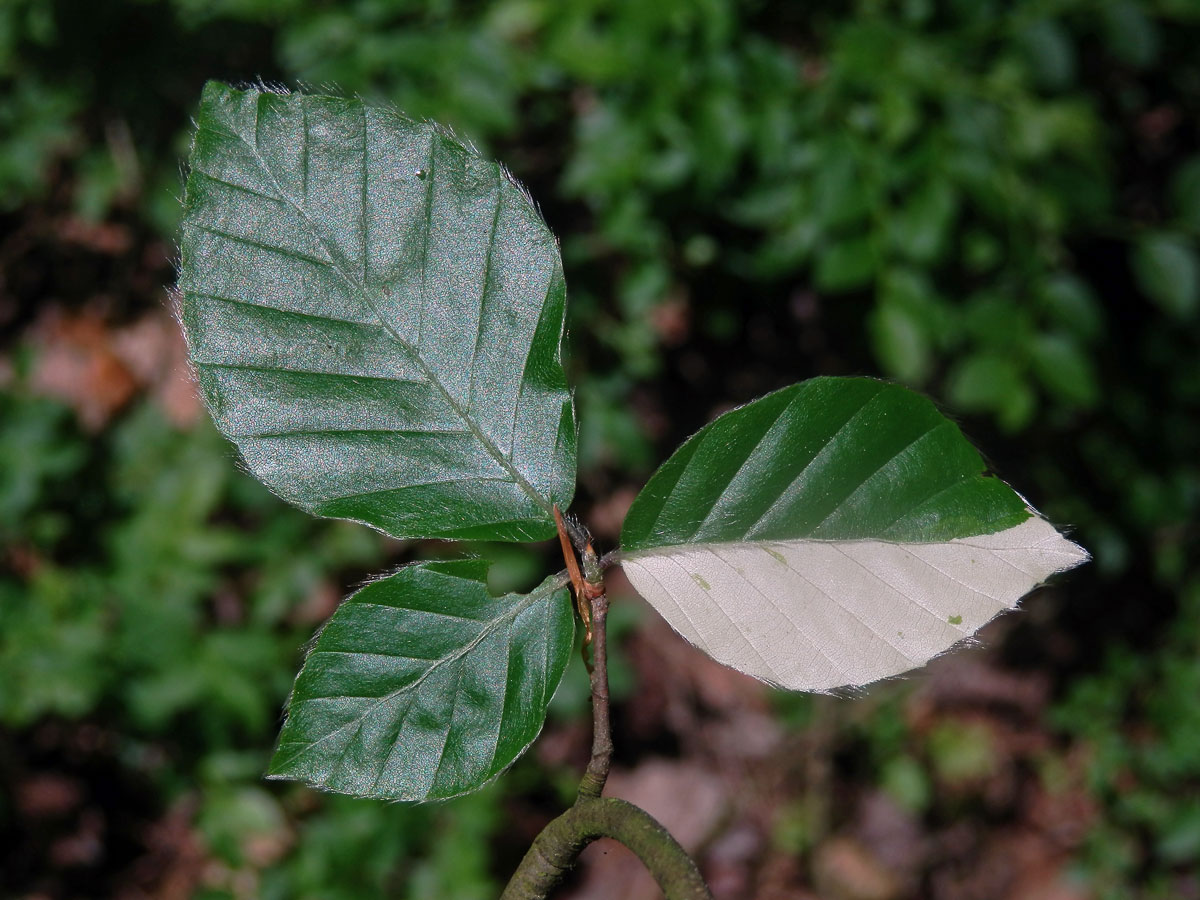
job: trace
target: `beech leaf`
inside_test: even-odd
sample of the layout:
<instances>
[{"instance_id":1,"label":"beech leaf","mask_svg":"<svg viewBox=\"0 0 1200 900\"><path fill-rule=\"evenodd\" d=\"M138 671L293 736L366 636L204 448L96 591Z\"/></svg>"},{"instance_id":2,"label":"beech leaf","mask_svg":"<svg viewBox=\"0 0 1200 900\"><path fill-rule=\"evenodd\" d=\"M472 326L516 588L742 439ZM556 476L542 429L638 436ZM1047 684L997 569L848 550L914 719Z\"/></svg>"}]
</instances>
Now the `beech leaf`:
<instances>
[{"instance_id":1,"label":"beech leaf","mask_svg":"<svg viewBox=\"0 0 1200 900\"><path fill-rule=\"evenodd\" d=\"M632 584L680 634L722 663L781 687L818 691L860 686L916 668L963 640L1050 575L1086 561L1087 553L1061 535L1005 483L987 474L979 454L929 400L902 387L866 378L817 378L774 393L721 416L690 438L654 475L632 505L622 531L622 565Z\"/></svg>"},{"instance_id":2,"label":"beech leaf","mask_svg":"<svg viewBox=\"0 0 1200 900\"><path fill-rule=\"evenodd\" d=\"M549 703L565 670L574 641L574 616L566 589L553 577L528 594L490 595L483 580L488 564L477 559L412 565L361 589L340 606L315 642L296 681L283 730L268 773L273 777L303 780L316 787L364 797L417 801L450 798L482 787L518 758L541 730Z\"/></svg>"},{"instance_id":3,"label":"beech leaf","mask_svg":"<svg viewBox=\"0 0 1200 900\"><path fill-rule=\"evenodd\" d=\"M554 536L552 505L567 507L574 491L575 416L560 359L566 289L556 242L525 192L506 172L436 126L349 99L235 89L213 82L204 91L187 181L179 287L184 328L202 392L221 431L235 443L250 470L279 496L315 514L362 521L397 537L539 540Z\"/></svg>"}]
</instances>

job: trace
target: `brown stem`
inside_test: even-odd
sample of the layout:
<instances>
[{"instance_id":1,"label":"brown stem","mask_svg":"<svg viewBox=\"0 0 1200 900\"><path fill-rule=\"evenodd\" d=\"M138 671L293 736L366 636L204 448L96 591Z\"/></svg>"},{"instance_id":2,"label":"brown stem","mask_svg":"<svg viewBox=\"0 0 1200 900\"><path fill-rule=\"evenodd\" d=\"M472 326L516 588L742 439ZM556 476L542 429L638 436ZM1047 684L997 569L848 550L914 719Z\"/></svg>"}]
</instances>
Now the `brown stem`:
<instances>
[{"instance_id":1,"label":"brown stem","mask_svg":"<svg viewBox=\"0 0 1200 900\"><path fill-rule=\"evenodd\" d=\"M646 812L622 800L601 797L608 776L613 752L609 707L607 664L606 619L609 605L603 582L603 567L588 539L582 542L582 574L568 547L563 521L556 508L559 530L579 604L587 609L593 658L590 672L593 715L593 743L590 761L582 778L575 804L543 829L523 859L500 900L544 900L576 862L583 849L598 837L607 836L619 841L635 853L655 879L668 900L711 900L711 895L693 860L664 828Z\"/></svg>"},{"instance_id":2,"label":"brown stem","mask_svg":"<svg viewBox=\"0 0 1200 900\"><path fill-rule=\"evenodd\" d=\"M595 585L588 581L584 587L590 593L589 602L591 613L593 661L590 676L593 719L593 738L591 758L580 783L579 798L600 798L609 772L613 750L609 709L609 690L607 669L606 617L610 605L602 584Z\"/></svg>"},{"instance_id":3,"label":"brown stem","mask_svg":"<svg viewBox=\"0 0 1200 900\"><path fill-rule=\"evenodd\" d=\"M584 578L575 555L574 547L563 516L557 504L552 508L563 555L573 590L579 615L584 625L585 633L582 651L584 655L585 664L587 664L586 651L592 640L592 626L589 606L587 602L588 594ZM588 663L588 670L591 671L591 667Z\"/></svg>"},{"instance_id":4,"label":"brown stem","mask_svg":"<svg viewBox=\"0 0 1200 900\"><path fill-rule=\"evenodd\" d=\"M640 808L614 798L593 799L581 797L571 808L547 825L535 840L502 895L501 900L544 900L574 864L582 850L596 838L606 836L615 839L634 852L654 877L668 900L712 900L711 895L694 863L684 850L660 824Z\"/></svg>"}]
</instances>

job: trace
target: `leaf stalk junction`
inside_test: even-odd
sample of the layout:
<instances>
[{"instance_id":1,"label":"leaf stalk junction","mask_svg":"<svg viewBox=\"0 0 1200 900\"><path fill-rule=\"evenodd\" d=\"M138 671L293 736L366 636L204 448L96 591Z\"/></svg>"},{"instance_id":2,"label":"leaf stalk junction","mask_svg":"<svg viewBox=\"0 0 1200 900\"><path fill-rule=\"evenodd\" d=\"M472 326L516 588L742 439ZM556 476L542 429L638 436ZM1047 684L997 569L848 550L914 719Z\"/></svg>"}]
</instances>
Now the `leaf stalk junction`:
<instances>
[{"instance_id":1,"label":"leaf stalk junction","mask_svg":"<svg viewBox=\"0 0 1200 900\"><path fill-rule=\"evenodd\" d=\"M588 530L573 519L565 519L555 506L555 518L577 609L586 631L582 649L590 677L593 718L593 740L591 756L572 807L549 823L537 836L504 891L501 900L544 900L575 865L581 852L598 837L609 837L623 844L636 855L658 883L667 900L711 900L711 894L693 860L663 826L642 809L621 799L602 797L613 755L607 663L606 622L609 604L602 574L609 559L597 557Z\"/></svg>"}]
</instances>

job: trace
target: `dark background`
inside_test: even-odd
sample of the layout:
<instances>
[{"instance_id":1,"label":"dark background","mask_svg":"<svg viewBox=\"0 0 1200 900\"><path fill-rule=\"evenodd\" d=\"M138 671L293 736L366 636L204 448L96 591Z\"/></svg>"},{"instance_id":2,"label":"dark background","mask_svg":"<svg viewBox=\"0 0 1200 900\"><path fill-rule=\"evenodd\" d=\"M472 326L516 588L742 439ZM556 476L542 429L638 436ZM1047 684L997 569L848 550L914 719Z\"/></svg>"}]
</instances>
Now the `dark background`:
<instances>
[{"instance_id":1,"label":"dark background","mask_svg":"<svg viewBox=\"0 0 1200 900\"><path fill-rule=\"evenodd\" d=\"M983 632L983 644L858 698L781 696L699 657L614 579L615 794L646 804L695 852L718 898L1042 898L1200 898L1200 581L1196 562L1200 472L1200 6L1191 0L860 0L856 3L591 0L271 2L264 0L5 0L0 22L0 898L486 898L497 893L538 828L569 801L589 746L585 676L576 662L532 751L483 793L426 808L357 801L261 780L302 646L347 591L384 565L455 551L443 544L401 545L354 525L308 519L245 477L193 396L168 299L190 118L206 78L352 91L450 124L524 179L562 243L569 288L569 367L581 424L580 512L609 549L635 490L684 437L725 408L816 373L881 375L929 392L985 451L996 470L1095 556ZM597 844L562 897L654 897L618 847ZM497 582L527 586L558 565L550 548L498 548Z\"/></svg>"}]
</instances>

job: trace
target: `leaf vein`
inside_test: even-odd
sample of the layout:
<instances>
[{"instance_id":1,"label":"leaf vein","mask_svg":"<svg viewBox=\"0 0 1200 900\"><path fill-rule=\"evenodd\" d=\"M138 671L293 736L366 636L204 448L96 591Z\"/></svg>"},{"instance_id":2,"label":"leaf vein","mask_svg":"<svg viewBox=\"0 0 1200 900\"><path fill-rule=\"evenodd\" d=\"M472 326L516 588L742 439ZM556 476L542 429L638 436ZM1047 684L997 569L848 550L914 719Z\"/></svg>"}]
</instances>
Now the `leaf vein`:
<instances>
[{"instance_id":1,"label":"leaf vein","mask_svg":"<svg viewBox=\"0 0 1200 900\"><path fill-rule=\"evenodd\" d=\"M552 512L553 506L548 499L542 496L512 463L510 455L504 454L460 405L415 348L411 346L387 320L364 285L353 277L344 255L322 232L307 214L301 205L285 191L269 165L260 153L256 144L252 144L244 137L239 136L243 143L249 147L260 167L281 194L298 212L312 233L330 255L334 262L324 264L332 268L363 300L398 344L408 352L424 371L430 384L434 386L446 401L465 422L487 452L504 468L510 471L515 481L533 502L549 516ZM429 183L430 201L432 196L433 169L433 148L437 132L431 128L430 149L430 170L425 174ZM423 316L426 272L428 257L427 251L422 261L422 318ZM429 227L426 231L426 252L428 249ZM430 224L432 209L427 209Z\"/></svg>"},{"instance_id":2,"label":"leaf vein","mask_svg":"<svg viewBox=\"0 0 1200 900\"><path fill-rule=\"evenodd\" d=\"M438 610L434 610L411 606L397 606L366 601L355 601L354 606L361 608L366 608L433 616L481 625L486 625L490 620L454 614Z\"/></svg>"},{"instance_id":3,"label":"leaf vein","mask_svg":"<svg viewBox=\"0 0 1200 900\"><path fill-rule=\"evenodd\" d=\"M858 566L886 587L894 591L927 614L942 626L946 624L942 617L919 601L918 595L907 593L889 582L878 572L848 553L841 542L830 542L833 547L848 560Z\"/></svg>"},{"instance_id":4,"label":"leaf vein","mask_svg":"<svg viewBox=\"0 0 1200 900\"><path fill-rule=\"evenodd\" d=\"M460 697L463 672L464 667L460 665L456 671L455 687L452 695L451 704L446 732L442 740L437 763L434 769L434 775L430 785L430 790L434 789L438 783L441 772L446 759L446 750L454 730L454 719Z\"/></svg>"},{"instance_id":5,"label":"leaf vein","mask_svg":"<svg viewBox=\"0 0 1200 900\"><path fill-rule=\"evenodd\" d=\"M466 396L468 411L472 408L476 375L476 363L483 336L483 321L492 275L492 263L500 213L503 201L503 175L496 166L497 177L496 194L496 203L490 227L484 265L483 284L481 290L475 337L469 369L469 382Z\"/></svg>"},{"instance_id":6,"label":"leaf vein","mask_svg":"<svg viewBox=\"0 0 1200 900\"><path fill-rule=\"evenodd\" d=\"M896 545L926 566L936 571L951 581L972 592L996 602L1001 602L1001 598L994 596L971 585L952 575L930 561L925 559L901 542ZM1024 572L1017 567L1013 566L1018 571Z\"/></svg>"},{"instance_id":7,"label":"leaf vein","mask_svg":"<svg viewBox=\"0 0 1200 900\"><path fill-rule=\"evenodd\" d=\"M483 476L467 476L407 484L397 487L357 492L329 498L322 502L329 503L337 501L359 499L371 496L396 492L416 488L465 483L471 482L516 484L511 478L505 477Z\"/></svg>"},{"instance_id":8,"label":"leaf vein","mask_svg":"<svg viewBox=\"0 0 1200 900\"><path fill-rule=\"evenodd\" d=\"M317 437L329 435L384 435L388 436L461 435L473 435L470 431L464 429L408 428L329 428L327 429L305 429L250 433L230 433L230 437L241 439L271 439L291 437Z\"/></svg>"},{"instance_id":9,"label":"leaf vein","mask_svg":"<svg viewBox=\"0 0 1200 900\"><path fill-rule=\"evenodd\" d=\"M783 406L767 428L763 430L762 435L749 450L745 458L733 473L718 494L716 499L705 516L692 532L689 539L692 539L706 527L717 511L722 506L721 502L729 488L746 467L774 429L801 396L798 392L796 397ZM661 508L653 524L656 526L662 514ZM698 452L688 460L689 465L698 457ZM683 477L681 473L680 482L675 483L677 488Z\"/></svg>"},{"instance_id":10,"label":"leaf vein","mask_svg":"<svg viewBox=\"0 0 1200 900\"><path fill-rule=\"evenodd\" d=\"M944 420L932 424L918 435L896 450L872 472L861 480L855 487L842 497L824 517L810 529L814 533L841 510L843 506L847 503L868 485L878 478L899 458L939 429L943 427L955 427L949 422Z\"/></svg>"},{"instance_id":11,"label":"leaf vein","mask_svg":"<svg viewBox=\"0 0 1200 900\"><path fill-rule=\"evenodd\" d=\"M881 643L889 647L903 659L909 662L916 662L904 651L898 647L855 612L842 603L835 595L830 594L794 567L785 557L785 565L803 581L808 584L843 612L857 621L871 634L878 638Z\"/></svg>"},{"instance_id":12,"label":"leaf vein","mask_svg":"<svg viewBox=\"0 0 1200 900\"><path fill-rule=\"evenodd\" d=\"M332 372L326 371L263 366L237 363L228 363L193 360L194 365L205 368L240 370L270 374L283 373L359 381L382 381L399 384L428 386L427 381L384 375Z\"/></svg>"},{"instance_id":13,"label":"leaf vein","mask_svg":"<svg viewBox=\"0 0 1200 900\"><path fill-rule=\"evenodd\" d=\"M253 196L287 206L286 202L283 198L257 190L246 185L239 184L226 180L200 168L193 166L192 175L199 175L210 181L228 188Z\"/></svg>"},{"instance_id":14,"label":"leaf vein","mask_svg":"<svg viewBox=\"0 0 1200 900\"><path fill-rule=\"evenodd\" d=\"M514 620L520 613L553 592L545 590L535 590L518 601L511 609L487 623L480 633L460 648L437 659L414 681L406 684L382 696L372 703L358 716L324 735L315 741L309 743L294 757L288 760L288 765L309 754L317 747L354 725L361 726L368 716L372 715L382 704L389 702L405 692L414 691L433 673L444 665L456 662L472 651L492 632L508 621Z\"/></svg>"},{"instance_id":15,"label":"leaf vein","mask_svg":"<svg viewBox=\"0 0 1200 900\"><path fill-rule=\"evenodd\" d=\"M429 144L425 169L425 198L423 248L421 260L421 281L420 296L421 302L419 307L417 346L423 346L425 314L428 301L428 269L432 220L435 151L437 136L436 129L431 125L429 129Z\"/></svg>"},{"instance_id":16,"label":"leaf vein","mask_svg":"<svg viewBox=\"0 0 1200 900\"><path fill-rule=\"evenodd\" d=\"M525 400L526 387L529 382L528 375L529 362L532 357L535 342L531 341L526 351L522 367L522 375L517 398L514 404L512 420L509 431L507 460L512 467L516 468L514 460L516 449L516 429ZM554 272L552 271L548 281L542 304L542 314L546 313L546 305L550 292L554 286ZM538 325L534 328L540 327L541 319L539 314Z\"/></svg>"},{"instance_id":17,"label":"leaf vein","mask_svg":"<svg viewBox=\"0 0 1200 900\"><path fill-rule=\"evenodd\" d=\"M861 403L859 407L834 430L776 499L770 503L759 517L746 530L746 537L750 538L759 528L771 513L777 508L779 503L806 474L817 460L828 450L851 423L857 419L872 402L882 395L885 385L881 382L874 393Z\"/></svg>"},{"instance_id":18,"label":"leaf vein","mask_svg":"<svg viewBox=\"0 0 1200 900\"><path fill-rule=\"evenodd\" d=\"M251 247L280 255L286 258L304 261L321 267L334 268L331 262L317 257L269 244L210 226L188 222L184 227L191 228L223 238L235 243Z\"/></svg>"},{"instance_id":19,"label":"leaf vein","mask_svg":"<svg viewBox=\"0 0 1200 900\"><path fill-rule=\"evenodd\" d=\"M712 555L741 578L744 583L762 597L786 620L805 642L831 665L840 677L843 671L842 666L837 662L815 641L804 631L800 623L790 615L785 605L778 604L775 599L763 591L746 576L739 572L737 568L718 552L715 548L711 548Z\"/></svg>"},{"instance_id":20,"label":"leaf vein","mask_svg":"<svg viewBox=\"0 0 1200 900\"><path fill-rule=\"evenodd\" d=\"M494 769L505 727L507 721L508 699L511 686L510 676L512 657L515 647L515 641L512 633L515 626L515 619L508 625L508 635L506 646L504 675L502 680L504 688L500 706L496 736L492 746L492 756L485 771L490 773Z\"/></svg>"},{"instance_id":21,"label":"leaf vein","mask_svg":"<svg viewBox=\"0 0 1200 900\"><path fill-rule=\"evenodd\" d=\"M414 656L408 654L392 653L380 651L367 652L363 651L316 649L309 654L309 658L321 655L329 655L359 657L377 657L424 662L435 662L439 657L433 658Z\"/></svg>"},{"instance_id":22,"label":"leaf vein","mask_svg":"<svg viewBox=\"0 0 1200 900\"><path fill-rule=\"evenodd\" d=\"M763 655L734 618L718 603L708 597L707 604L720 613L733 627L735 633L740 637L742 641L758 658L771 678L778 680L779 676L775 669ZM686 582L691 582L691 573L673 556L668 555L663 557L668 560L684 573Z\"/></svg>"}]
</instances>

